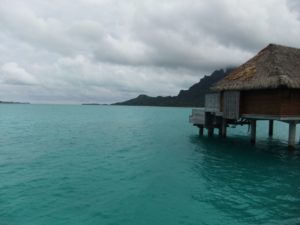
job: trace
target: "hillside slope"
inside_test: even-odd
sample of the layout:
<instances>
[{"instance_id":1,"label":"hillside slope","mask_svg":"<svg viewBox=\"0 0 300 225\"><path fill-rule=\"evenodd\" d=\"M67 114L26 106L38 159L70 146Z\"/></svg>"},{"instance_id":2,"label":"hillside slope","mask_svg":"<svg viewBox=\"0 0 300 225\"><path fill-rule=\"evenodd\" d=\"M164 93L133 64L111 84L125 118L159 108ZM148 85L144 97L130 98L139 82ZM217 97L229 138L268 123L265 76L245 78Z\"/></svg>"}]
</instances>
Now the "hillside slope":
<instances>
[{"instance_id":1,"label":"hillside slope","mask_svg":"<svg viewBox=\"0 0 300 225\"><path fill-rule=\"evenodd\" d=\"M114 105L121 105L144 106L165 106L188 107L200 107L204 106L204 102L205 94L208 93L211 86L226 76L233 69L228 69L225 71L222 69L214 71L210 76L205 76L197 83L193 85L187 90L181 90L177 96L168 96L164 97L160 96L156 97L152 97L145 95L140 95L133 99L126 101L113 104Z\"/></svg>"}]
</instances>

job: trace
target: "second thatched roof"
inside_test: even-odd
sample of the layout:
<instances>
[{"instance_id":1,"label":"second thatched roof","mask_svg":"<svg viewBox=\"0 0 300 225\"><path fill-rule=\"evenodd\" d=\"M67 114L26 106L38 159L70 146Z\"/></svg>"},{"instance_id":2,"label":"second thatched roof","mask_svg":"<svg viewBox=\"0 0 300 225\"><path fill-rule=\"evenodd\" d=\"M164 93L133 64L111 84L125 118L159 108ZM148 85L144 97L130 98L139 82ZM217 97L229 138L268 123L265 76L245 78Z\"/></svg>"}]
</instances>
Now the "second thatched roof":
<instances>
[{"instance_id":1,"label":"second thatched roof","mask_svg":"<svg viewBox=\"0 0 300 225\"><path fill-rule=\"evenodd\" d=\"M280 87L295 88L300 88L300 49L283 46L280 45L270 44L251 59L233 71L227 76L213 86L211 90L218 91L231 90L272 89Z\"/></svg>"}]
</instances>

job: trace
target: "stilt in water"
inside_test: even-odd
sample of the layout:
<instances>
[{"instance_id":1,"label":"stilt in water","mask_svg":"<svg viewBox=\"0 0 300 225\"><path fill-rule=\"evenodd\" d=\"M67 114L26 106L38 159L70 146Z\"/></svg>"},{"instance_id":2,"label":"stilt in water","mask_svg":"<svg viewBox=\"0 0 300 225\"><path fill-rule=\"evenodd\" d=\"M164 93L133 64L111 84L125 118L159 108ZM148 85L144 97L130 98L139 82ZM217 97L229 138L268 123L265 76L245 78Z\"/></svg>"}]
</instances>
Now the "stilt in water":
<instances>
[{"instance_id":1,"label":"stilt in water","mask_svg":"<svg viewBox=\"0 0 300 225\"><path fill-rule=\"evenodd\" d=\"M222 127L219 127L218 130L218 135L221 136L222 136Z\"/></svg>"},{"instance_id":2,"label":"stilt in water","mask_svg":"<svg viewBox=\"0 0 300 225\"><path fill-rule=\"evenodd\" d=\"M224 137L224 139L227 135L227 122L225 118L223 118L222 121L222 130L221 128L222 132L222 137Z\"/></svg>"},{"instance_id":3,"label":"stilt in water","mask_svg":"<svg viewBox=\"0 0 300 225\"><path fill-rule=\"evenodd\" d=\"M256 140L256 120L251 120L251 144L255 144Z\"/></svg>"},{"instance_id":4,"label":"stilt in water","mask_svg":"<svg viewBox=\"0 0 300 225\"><path fill-rule=\"evenodd\" d=\"M269 133L268 131L269 137L272 137L273 135L273 129L274 121L273 120L269 120Z\"/></svg>"},{"instance_id":5,"label":"stilt in water","mask_svg":"<svg viewBox=\"0 0 300 225\"><path fill-rule=\"evenodd\" d=\"M295 149L295 144L296 128L296 123L294 122L290 122L289 125L288 143L288 149L291 150Z\"/></svg>"},{"instance_id":6,"label":"stilt in water","mask_svg":"<svg viewBox=\"0 0 300 225\"><path fill-rule=\"evenodd\" d=\"M204 133L204 127L205 126L201 125L199 127L199 136L202 137Z\"/></svg>"},{"instance_id":7,"label":"stilt in water","mask_svg":"<svg viewBox=\"0 0 300 225\"><path fill-rule=\"evenodd\" d=\"M213 136L214 132L214 128L213 127L209 127L211 128L208 128L208 135L209 137Z\"/></svg>"}]
</instances>

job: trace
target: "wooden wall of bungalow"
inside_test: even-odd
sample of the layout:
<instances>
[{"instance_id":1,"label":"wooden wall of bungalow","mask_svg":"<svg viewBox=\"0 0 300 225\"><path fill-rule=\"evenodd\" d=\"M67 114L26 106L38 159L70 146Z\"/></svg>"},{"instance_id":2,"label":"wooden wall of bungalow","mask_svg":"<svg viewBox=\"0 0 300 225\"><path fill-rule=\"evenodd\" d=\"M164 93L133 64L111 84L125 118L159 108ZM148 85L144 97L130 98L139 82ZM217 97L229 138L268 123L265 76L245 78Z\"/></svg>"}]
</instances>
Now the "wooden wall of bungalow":
<instances>
[{"instance_id":1,"label":"wooden wall of bungalow","mask_svg":"<svg viewBox=\"0 0 300 225\"><path fill-rule=\"evenodd\" d=\"M206 95L206 103L205 107L209 111L219 111L223 112L224 118L231 119L238 119L242 115L257 115L280 116L300 116L300 89L295 89L279 88L277 89L254 90L232 91L225 91L218 93L214 93Z\"/></svg>"},{"instance_id":2,"label":"wooden wall of bungalow","mask_svg":"<svg viewBox=\"0 0 300 225\"><path fill-rule=\"evenodd\" d=\"M253 114L261 115L284 116L300 116L300 89L293 89L281 88L279 89L253 90L254 91L242 91L240 95L240 114Z\"/></svg>"}]
</instances>

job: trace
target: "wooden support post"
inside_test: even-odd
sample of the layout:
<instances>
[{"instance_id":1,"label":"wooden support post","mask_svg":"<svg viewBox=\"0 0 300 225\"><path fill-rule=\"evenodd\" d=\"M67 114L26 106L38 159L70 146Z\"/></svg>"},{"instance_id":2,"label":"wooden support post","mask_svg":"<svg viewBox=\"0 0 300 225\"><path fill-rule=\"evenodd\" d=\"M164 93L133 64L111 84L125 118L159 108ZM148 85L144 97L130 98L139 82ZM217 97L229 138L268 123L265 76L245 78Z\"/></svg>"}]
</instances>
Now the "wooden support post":
<instances>
[{"instance_id":1,"label":"wooden support post","mask_svg":"<svg viewBox=\"0 0 300 225\"><path fill-rule=\"evenodd\" d=\"M218 127L218 131L220 132L218 132L219 136L222 136L222 127Z\"/></svg>"},{"instance_id":2,"label":"wooden support post","mask_svg":"<svg viewBox=\"0 0 300 225\"><path fill-rule=\"evenodd\" d=\"M273 127L274 121L273 120L269 120L269 133L268 131L269 137L272 137L273 135Z\"/></svg>"},{"instance_id":3,"label":"wooden support post","mask_svg":"<svg viewBox=\"0 0 300 225\"><path fill-rule=\"evenodd\" d=\"M208 135L209 137L213 136L214 132L214 128L213 127L209 127L211 128L208 128Z\"/></svg>"},{"instance_id":4,"label":"wooden support post","mask_svg":"<svg viewBox=\"0 0 300 225\"><path fill-rule=\"evenodd\" d=\"M291 151L292 150L295 148L295 144L296 128L296 123L294 122L290 122L289 125L288 143L288 147Z\"/></svg>"},{"instance_id":5,"label":"wooden support post","mask_svg":"<svg viewBox=\"0 0 300 225\"><path fill-rule=\"evenodd\" d=\"M251 120L251 144L255 144L256 140L256 120Z\"/></svg>"},{"instance_id":6,"label":"wooden support post","mask_svg":"<svg viewBox=\"0 0 300 225\"><path fill-rule=\"evenodd\" d=\"M199 127L199 135L200 137L203 136L204 131L204 127L205 126L201 125Z\"/></svg>"},{"instance_id":7,"label":"wooden support post","mask_svg":"<svg viewBox=\"0 0 300 225\"><path fill-rule=\"evenodd\" d=\"M224 117L222 120L222 130L221 128L222 132L222 137L224 137L224 139L227 135L227 121Z\"/></svg>"}]
</instances>

